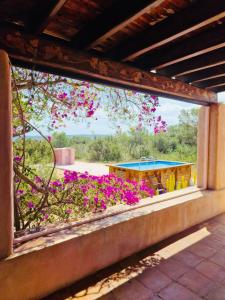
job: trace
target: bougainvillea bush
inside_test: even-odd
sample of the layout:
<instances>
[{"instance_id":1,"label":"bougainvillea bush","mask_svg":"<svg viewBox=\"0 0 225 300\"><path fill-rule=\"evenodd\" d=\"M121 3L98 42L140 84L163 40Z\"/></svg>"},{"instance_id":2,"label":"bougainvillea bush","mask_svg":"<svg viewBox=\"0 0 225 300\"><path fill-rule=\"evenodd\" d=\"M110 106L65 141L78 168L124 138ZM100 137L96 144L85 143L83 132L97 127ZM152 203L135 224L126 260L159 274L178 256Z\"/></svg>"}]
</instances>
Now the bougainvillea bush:
<instances>
[{"instance_id":1,"label":"bougainvillea bush","mask_svg":"<svg viewBox=\"0 0 225 300\"><path fill-rule=\"evenodd\" d=\"M142 197L153 197L154 191L144 182L138 183L134 181L121 179L113 174L100 176L92 176L87 173L79 173L72 171L65 171L63 177L48 183L43 179L34 175L29 182L25 182L21 183L20 188L16 191L17 203L20 213L20 225L23 229L37 227L51 223L62 221L77 220L85 216L98 212L104 211L109 207L118 204L122 204L133 205L138 203ZM45 198L44 202L39 199L43 194Z\"/></svg>"}]
</instances>

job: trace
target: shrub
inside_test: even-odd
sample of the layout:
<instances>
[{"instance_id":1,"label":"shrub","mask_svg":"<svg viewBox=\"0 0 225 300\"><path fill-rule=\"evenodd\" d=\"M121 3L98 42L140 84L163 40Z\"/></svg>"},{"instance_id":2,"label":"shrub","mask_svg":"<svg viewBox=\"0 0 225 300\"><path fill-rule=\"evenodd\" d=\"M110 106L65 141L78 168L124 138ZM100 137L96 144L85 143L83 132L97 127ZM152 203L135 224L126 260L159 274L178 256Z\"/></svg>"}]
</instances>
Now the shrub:
<instances>
[{"instance_id":1,"label":"shrub","mask_svg":"<svg viewBox=\"0 0 225 300\"><path fill-rule=\"evenodd\" d=\"M21 208L19 210L21 214L20 219L24 229L30 227L35 227L49 223L64 221L70 219L78 219L88 214L106 210L110 206L118 204L123 204L132 205L138 203L140 199L148 196L153 197L154 191L147 186L145 182L138 183L134 181L124 180L112 174L100 176L92 176L87 173L79 173L72 171L65 171L63 178L52 181L48 184L42 178L35 176L31 181L36 183L34 185L24 181L16 192L17 205Z\"/></svg>"}]
</instances>

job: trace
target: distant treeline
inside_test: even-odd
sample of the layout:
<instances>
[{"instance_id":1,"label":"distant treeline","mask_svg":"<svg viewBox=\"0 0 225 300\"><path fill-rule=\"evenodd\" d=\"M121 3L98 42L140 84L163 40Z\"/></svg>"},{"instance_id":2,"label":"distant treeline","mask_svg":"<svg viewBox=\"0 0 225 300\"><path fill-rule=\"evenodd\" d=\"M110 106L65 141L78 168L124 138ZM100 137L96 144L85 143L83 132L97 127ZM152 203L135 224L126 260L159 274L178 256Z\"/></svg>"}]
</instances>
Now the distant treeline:
<instances>
[{"instance_id":1,"label":"distant treeline","mask_svg":"<svg viewBox=\"0 0 225 300\"><path fill-rule=\"evenodd\" d=\"M109 136L108 134L102 135L104 134L85 134L69 135L68 134L66 135L69 139L71 138L78 137L76 138L82 137L83 139L83 137L87 138L94 139L101 137L105 137ZM42 140L43 138L43 137L39 135L35 135L27 134L26 137L27 139L38 140ZM53 134L57 134L56 132ZM60 132L59 134L61 134ZM16 138L15 139L16 141Z\"/></svg>"}]
</instances>

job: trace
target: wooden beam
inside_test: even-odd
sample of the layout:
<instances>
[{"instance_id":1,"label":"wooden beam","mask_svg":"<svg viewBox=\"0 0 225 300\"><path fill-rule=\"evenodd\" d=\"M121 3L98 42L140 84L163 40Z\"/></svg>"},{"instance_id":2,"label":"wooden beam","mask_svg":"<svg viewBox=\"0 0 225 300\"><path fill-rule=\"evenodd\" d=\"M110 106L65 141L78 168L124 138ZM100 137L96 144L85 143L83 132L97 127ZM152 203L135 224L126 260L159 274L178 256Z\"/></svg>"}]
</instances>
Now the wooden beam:
<instances>
[{"instance_id":1,"label":"wooden beam","mask_svg":"<svg viewBox=\"0 0 225 300\"><path fill-rule=\"evenodd\" d=\"M197 86L201 88L206 88L215 87L222 84L225 84L225 75L220 77L204 80L206 81L204 81L195 83L195 86Z\"/></svg>"},{"instance_id":2,"label":"wooden beam","mask_svg":"<svg viewBox=\"0 0 225 300\"><path fill-rule=\"evenodd\" d=\"M35 34L39 34L44 31L44 30L47 26L51 20L58 12L60 10L67 0L50 0L46 1L39 1L36 10L31 14L30 18L26 27L30 32Z\"/></svg>"},{"instance_id":3,"label":"wooden beam","mask_svg":"<svg viewBox=\"0 0 225 300\"><path fill-rule=\"evenodd\" d=\"M220 65L225 64L225 48L221 48L203 55L198 56L178 63L164 68L159 70L160 75L171 76L175 76L177 77L189 74L190 73L202 70L216 66Z\"/></svg>"},{"instance_id":4,"label":"wooden beam","mask_svg":"<svg viewBox=\"0 0 225 300\"><path fill-rule=\"evenodd\" d=\"M171 45L158 50L153 53L148 53L138 58L135 62L138 66L143 67L147 69L160 69L168 66L197 56L203 54L207 53L220 48L225 47L225 24L221 24L213 27L203 32L181 41L176 42Z\"/></svg>"},{"instance_id":5,"label":"wooden beam","mask_svg":"<svg viewBox=\"0 0 225 300\"><path fill-rule=\"evenodd\" d=\"M71 40L71 44L75 47L80 49L89 47L93 46L98 43L103 39L105 39L109 37L126 26L129 23L136 19L146 11L162 2L159 0L122 0L124 1L119 0L114 3L98 17L91 22L77 33Z\"/></svg>"},{"instance_id":6,"label":"wooden beam","mask_svg":"<svg viewBox=\"0 0 225 300\"><path fill-rule=\"evenodd\" d=\"M225 75L225 64L221 65L205 69L190 73L186 74L187 75L176 76L176 79L189 83L196 83L201 82L206 80L215 78L220 77Z\"/></svg>"},{"instance_id":7,"label":"wooden beam","mask_svg":"<svg viewBox=\"0 0 225 300\"><path fill-rule=\"evenodd\" d=\"M210 90L214 91L216 93L225 92L225 84L222 84L222 85L214 87L215 88L210 88Z\"/></svg>"},{"instance_id":8,"label":"wooden beam","mask_svg":"<svg viewBox=\"0 0 225 300\"><path fill-rule=\"evenodd\" d=\"M153 50L177 39L187 34L206 26L219 20L225 17L225 0L217 0L216 6L212 0L198 0L184 9L179 12L167 18L163 21L145 30L135 37L135 43L134 41L134 37L131 37L128 41L124 41L121 45L117 46L109 52L109 56L113 58L121 59L126 60L133 60L139 56L145 53Z\"/></svg>"},{"instance_id":9,"label":"wooden beam","mask_svg":"<svg viewBox=\"0 0 225 300\"><path fill-rule=\"evenodd\" d=\"M224 90L225 83L224 82L222 83L213 85L206 88L207 90L211 90L212 91L217 90L221 88L222 88L221 91L225 91Z\"/></svg>"},{"instance_id":10,"label":"wooden beam","mask_svg":"<svg viewBox=\"0 0 225 300\"><path fill-rule=\"evenodd\" d=\"M13 248L13 166L12 125L12 103L11 80L10 67L8 55L4 50L0 50L0 98L1 102L0 109L0 259L5 258L12 254Z\"/></svg>"},{"instance_id":11,"label":"wooden beam","mask_svg":"<svg viewBox=\"0 0 225 300\"><path fill-rule=\"evenodd\" d=\"M196 103L200 103L206 105L217 102L216 94L209 91L203 90L187 84L161 76L146 72L128 65L106 59L101 58L77 51L60 43L58 40L49 40L43 37L36 38L31 35L17 31L13 29L0 27L0 47L6 50L9 54L11 58L24 63L30 66L34 66L38 69L39 67L48 71L61 72L64 76L69 75L75 78L80 78L97 82L148 93L152 93L175 99Z\"/></svg>"}]
</instances>

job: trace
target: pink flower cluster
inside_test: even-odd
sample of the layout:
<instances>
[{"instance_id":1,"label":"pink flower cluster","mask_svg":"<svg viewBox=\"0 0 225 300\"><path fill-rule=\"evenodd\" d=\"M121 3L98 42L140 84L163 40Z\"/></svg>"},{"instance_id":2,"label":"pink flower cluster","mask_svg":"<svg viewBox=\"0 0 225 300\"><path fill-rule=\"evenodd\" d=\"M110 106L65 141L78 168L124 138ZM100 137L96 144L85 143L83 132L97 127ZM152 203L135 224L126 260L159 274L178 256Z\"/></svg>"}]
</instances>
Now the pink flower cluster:
<instances>
[{"instance_id":1,"label":"pink flower cluster","mask_svg":"<svg viewBox=\"0 0 225 300\"><path fill-rule=\"evenodd\" d=\"M167 127L167 123L166 122L162 120L161 116L158 116L155 121L154 130L154 134L158 134L161 133L166 132Z\"/></svg>"},{"instance_id":2,"label":"pink flower cluster","mask_svg":"<svg viewBox=\"0 0 225 300\"><path fill-rule=\"evenodd\" d=\"M79 218L87 213L104 211L110 206L121 204L133 205L139 202L141 198L154 196L154 191L144 182L138 182L129 180L125 180L113 174L98 176L94 176L87 173L80 173L73 171L65 171L63 178L52 181L47 185L48 193L48 199L44 206L40 204L38 196L41 196L40 188L46 191L46 185L45 180L37 176L33 179L36 186L37 187L26 185L21 186L17 191L17 201L27 216L35 216L36 219L31 220L33 224L43 222L54 222L54 220L67 220L73 218Z\"/></svg>"},{"instance_id":3,"label":"pink flower cluster","mask_svg":"<svg viewBox=\"0 0 225 300\"><path fill-rule=\"evenodd\" d=\"M51 110L51 126L56 129L62 122L63 124L64 119L84 118L88 118L92 117L98 108L99 107L99 103L97 99L97 95L96 93L90 84L86 82L82 82L82 84L79 88L76 84L72 85L73 84L69 85L66 92L59 88L58 93L53 96L58 100L53 106Z\"/></svg>"},{"instance_id":4,"label":"pink flower cluster","mask_svg":"<svg viewBox=\"0 0 225 300\"><path fill-rule=\"evenodd\" d=\"M120 116L119 122L122 118L127 121L130 127L131 122L135 126L136 130L141 130L144 128L153 128L155 134L166 131L167 127L166 122L162 120L161 116L156 115L159 104L159 100L157 96L151 95L146 95L141 93L137 93L130 91L124 91L124 93L126 101L121 101L121 96L118 90L114 90L114 97L118 99L118 101L110 101L108 105L108 110L110 113L110 118L118 123L118 116Z\"/></svg>"},{"instance_id":5,"label":"pink flower cluster","mask_svg":"<svg viewBox=\"0 0 225 300\"><path fill-rule=\"evenodd\" d=\"M119 203L124 203L130 205L138 203L141 198L148 196L152 197L154 195L154 191L144 182L139 183L135 181L125 180L113 174L106 175L100 176L94 176L87 173L79 173L72 171L64 171L64 179L65 189L71 189L71 195L77 188L82 195L83 200L83 204L85 207L95 211L99 209L105 209L109 206Z\"/></svg>"}]
</instances>

